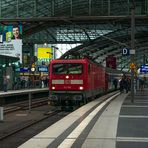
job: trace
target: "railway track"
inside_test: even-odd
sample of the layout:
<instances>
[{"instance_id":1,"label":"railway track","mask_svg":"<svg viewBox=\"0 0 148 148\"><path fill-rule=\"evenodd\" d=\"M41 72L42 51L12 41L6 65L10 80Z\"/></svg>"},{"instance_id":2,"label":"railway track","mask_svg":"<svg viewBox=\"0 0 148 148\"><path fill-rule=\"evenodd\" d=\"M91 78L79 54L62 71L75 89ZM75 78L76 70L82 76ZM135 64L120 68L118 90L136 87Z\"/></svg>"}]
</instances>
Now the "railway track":
<instances>
[{"instance_id":1,"label":"railway track","mask_svg":"<svg viewBox=\"0 0 148 148\"><path fill-rule=\"evenodd\" d=\"M22 130L26 130L25 129L38 123L41 122L46 119L52 117L50 116L54 116L58 114L60 112L57 111L53 111L55 112L50 112L50 113L45 115L41 118L37 120L32 120L26 123L21 126L17 127L16 129L12 129L12 131L6 132L1 135L0 133L0 140L6 139L6 138L15 134L22 131Z\"/></svg>"},{"instance_id":2,"label":"railway track","mask_svg":"<svg viewBox=\"0 0 148 148\"><path fill-rule=\"evenodd\" d=\"M27 110L29 108L28 101L22 101L22 102L10 104L9 106L4 106L4 114L6 114L14 112L20 110ZM46 105L48 101L48 99L46 98L39 98L41 99L36 99L31 102L31 108L40 107L38 106Z\"/></svg>"},{"instance_id":3,"label":"railway track","mask_svg":"<svg viewBox=\"0 0 148 148\"><path fill-rule=\"evenodd\" d=\"M53 124L71 112L67 112L55 110L56 111L49 111L47 114L47 112L41 117L37 119L33 119L25 122L23 122L14 128L8 130L0 133L0 146L1 148L5 148L10 147L10 143L14 143L14 147L17 147L35 135L42 131L46 128ZM115 94L116 93L111 93L111 95L107 95L107 96L103 98L104 101L109 97ZM102 100L101 103L103 102Z\"/></svg>"},{"instance_id":4,"label":"railway track","mask_svg":"<svg viewBox=\"0 0 148 148\"><path fill-rule=\"evenodd\" d=\"M56 122L61 119L69 113L67 112L66 114L64 111L64 113L57 111L53 111L55 112L50 112L47 116L47 114L43 117L39 119L35 120L29 121L23 124L18 126L14 129L5 132L0 134L0 147L3 148L10 148L10 144L14 143L13 144L12 146L11 144L11 148L15 148L17 147L35 135L42 131Z\"/></svg>"}]
</instances>

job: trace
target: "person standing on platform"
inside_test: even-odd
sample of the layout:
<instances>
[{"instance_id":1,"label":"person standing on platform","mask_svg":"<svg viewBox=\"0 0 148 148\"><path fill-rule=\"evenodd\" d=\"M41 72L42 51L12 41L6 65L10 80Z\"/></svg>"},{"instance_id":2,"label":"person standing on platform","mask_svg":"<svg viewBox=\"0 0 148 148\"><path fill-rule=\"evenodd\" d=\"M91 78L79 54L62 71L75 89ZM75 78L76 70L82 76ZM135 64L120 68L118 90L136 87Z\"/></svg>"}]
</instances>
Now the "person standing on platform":
<instances>
[{"instance_id":1,"label":"person standing on platform","mask_svg":"<svg viewBox=\"0 0 148 148\"><path fill-rule=\"evenodd\" d=\"M128 87L128 91L132 90L131 89L131 80L128 76L127 81Z\"/></svg>"},{"instance_id":2,"label":"person standing on platform","mask_svg":"<svg viewBox=\"0 0 148 148\"><path fill-rule=\"evenodd\" d=\"M8 82L7 76L4 76L3 81L3 91L6 92L7 92Z\"/></svg>"},{"instance_id":3,"label":"person standing on platform","mask_svg":"<svg viewBox=\"0 0 148 148\"><path fill-rule=\"evenodd\" d=\"M143 93L144 91L144 79L140 78L139 80L139 84L140 92Z\"/></svg>"},{"instance_id":4,"label":"person standing on platform","mask_svg":"<svg viewBox=\"0 0 148 148\"><path fill-rule=\"evenodd\" d=\"M124 92L124 82L123 77L122 77L119 84L120 86L120 91L121 93Z\"/></svg>"},{"instance_id":5,"label":"person standing on platform","mask_svg":"<svg viewBox=\"0 0 148 148\"><path fill-rule=\"evenodd\" d=\"M124 79L124 88L126 92L127 94L129 90L129 85L128 78L126 76Z\"/></svg>"},{"instance_id":6,"label":"person standing on platform","mask_svg":"<svg viewBox=\"0 0 148 148\"><path fill-rule=\"evenodd\" d=\"M115 90L117 90L118 82L119 81L115 78L113 81L113 83Z\"/></svg>"},{"instance_id":7,"label":"person standing on platform","mask_svg":"<svg viewBox=\"0 0 148 148\"><path fill-rule=\"evenodd\" d=\"M129 90L129 83L127 78L126 75L123 75L120 81L120 92L124 92L124 89L127 94Z\"/></svg>"}]
</instances>

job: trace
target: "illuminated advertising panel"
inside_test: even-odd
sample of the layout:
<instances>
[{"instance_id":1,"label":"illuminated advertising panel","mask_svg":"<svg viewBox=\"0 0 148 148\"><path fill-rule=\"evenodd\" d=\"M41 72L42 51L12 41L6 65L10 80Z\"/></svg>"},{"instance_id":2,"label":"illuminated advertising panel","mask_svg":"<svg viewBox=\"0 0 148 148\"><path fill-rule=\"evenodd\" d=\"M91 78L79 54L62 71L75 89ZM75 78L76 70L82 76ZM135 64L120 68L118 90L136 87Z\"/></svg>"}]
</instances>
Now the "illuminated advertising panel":
<instances>
[{"instance_id":1,"label":"illuminated advertising panel","mask_svg":"<svg viewBox=\"0 0 148 148\"><path fill-rule=\"evenodd\" d=\"M48 72L48 67L38 67L38 71L41 72Z\"/></svg>"},{"instance_id":2,"label":"illuminated advertising panel","mask_svg":"<svg viewBox=\"0 0 148 148\"><path fill-rule=\"evenodd\" d=\"M38 62L42 62L40 63L45 62L49 62L53 57L52 48L38 48L37 54Z\"/></svg>"},{"instance_id":3,"label":"illuminated advertising panel","mask_svg":"<svg viewBox=\"0 0 148 148\"><path fill-rule=\"evenodd\" d=\"M10 25L8 26L1 26L0 29L1 34L0 47L0 55L3 55L12 57L16 57L20 59L20 63L22 63L22 25Z\"/></svg>"}]
</instances>

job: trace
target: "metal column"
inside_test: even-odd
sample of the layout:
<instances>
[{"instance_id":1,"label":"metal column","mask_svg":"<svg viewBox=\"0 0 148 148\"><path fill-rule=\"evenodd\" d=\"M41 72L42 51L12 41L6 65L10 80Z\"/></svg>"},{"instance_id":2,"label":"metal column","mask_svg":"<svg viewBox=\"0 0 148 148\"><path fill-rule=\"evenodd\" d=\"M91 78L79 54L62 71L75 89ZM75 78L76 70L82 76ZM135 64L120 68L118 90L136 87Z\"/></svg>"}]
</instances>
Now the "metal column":
<instances>
[{"instance_id":1,"label":"metal column","mask_svg":"<svg viewBox=\"0 0 148 148\"><path fill-rule=\"evenodd\" d=\"M134 1L131 8L131 52L132 50L131 57L131 63L135 63L135 54L134 56L135 52L135 40L134 42L135 38L135 10ZM134 102L134 69L131 69L131 102Z\"/></svg>"}]
</instances>

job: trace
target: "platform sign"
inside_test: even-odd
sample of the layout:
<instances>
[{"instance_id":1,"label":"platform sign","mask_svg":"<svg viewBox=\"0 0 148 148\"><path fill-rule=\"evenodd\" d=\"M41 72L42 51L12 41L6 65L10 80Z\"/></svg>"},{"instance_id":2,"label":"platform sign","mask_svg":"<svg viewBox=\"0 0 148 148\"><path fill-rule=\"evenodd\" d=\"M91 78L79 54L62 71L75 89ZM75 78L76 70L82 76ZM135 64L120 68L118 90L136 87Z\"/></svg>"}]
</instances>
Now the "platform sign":
<instances>
[{"instance_id":1,"label":"platform sign","mask_svg":"<svg viewBox=\"0 0 148 148\"><path fill-rule=\"evenodd\" d=\"M148 73L148 65L142 65L140 68L140 72L143 73Z\"/></svg>"},{"instance_id":2,"label":"platform sign","mask_svg":"<svg viewBox=\"0 0 148 148\"><path fill-rule=\"evenodd\" d=\"M20 70L21 73L28 72L29 70L29 68L27 67L21 67Z\"/></svg>"},{"instance_id":3,"label":"platform sign","mask_svg":"<svg viewBox=\"0 0 148 148\"><path fill-rule=\"evenodd\" d=\"M122 51L122 55L124 56L128 56L130 54L130 50L127 48L123 48Z\"/></svg>"},{"instance_id":4,"label":"platform sign","mask_svg":"<svg viewBox=\"0 0 148 148\"><path fill-rule=\"evenodd\" d=\"M133 55L135 54L135 50L133 48L131 51L130 49L130 54Z\"/></svg>"}]
</instances>

